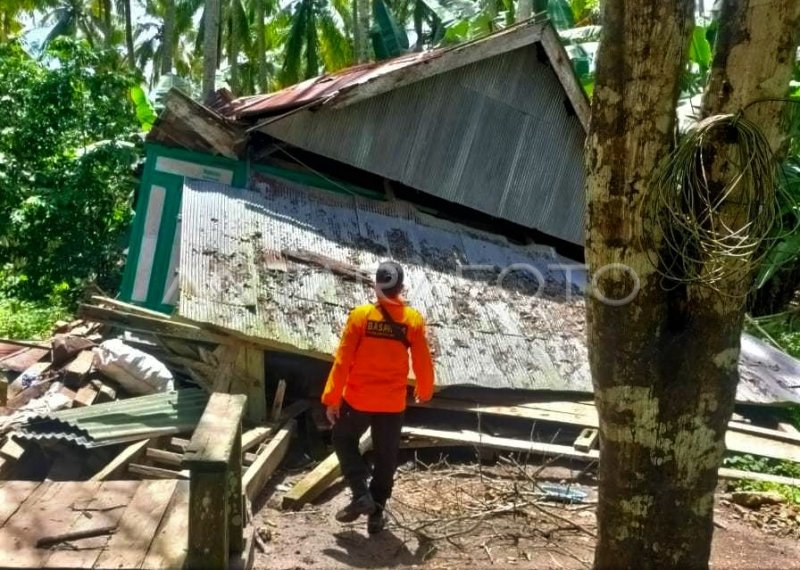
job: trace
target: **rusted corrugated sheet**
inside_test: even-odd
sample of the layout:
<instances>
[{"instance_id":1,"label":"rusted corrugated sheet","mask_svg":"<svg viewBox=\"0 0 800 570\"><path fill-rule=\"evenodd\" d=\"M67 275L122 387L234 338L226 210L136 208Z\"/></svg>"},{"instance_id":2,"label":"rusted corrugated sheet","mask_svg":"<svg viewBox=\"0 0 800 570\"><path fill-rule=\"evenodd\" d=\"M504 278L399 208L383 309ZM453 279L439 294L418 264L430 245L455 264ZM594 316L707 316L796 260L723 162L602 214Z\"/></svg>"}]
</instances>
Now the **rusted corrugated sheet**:
<instances>
[{"instance_id":1,"label":"rusted corrugated sheet","mask_svg":"<svg viewBox=\"0 0 800 570\"><path fill-rule=\"evenodd\" d=\"M330 358L350 308L373 299L368 286L344 279L322 268L292 263L280 255L286 249L304 249L372 273L381 259L394 258L406 267L409 302L426 315L436 360L437 383L441 386L472 385L495 388L592 392L585 341L585 311L578 281L568 285L559 264L567 262L546 250L511 245L501 238L427 216L401 202L379 202L310 189L281 180L268 178L257 194L209 182L189 181L183 189L180 316L268 340L289 350ZM799 401L800 362L745 336L741 364L742 379L736 398L742 402L772 403L782 401Z\"/></svg>"},{"instance_id":2,"label":"rusted corrugated sheet","mask_svg":"<svg viewBox=\"0 0 800 570\"><path fill-rule=\"evenodd\" d=\"M591 386L583 340L583 310L581 301L564 301L567 285L562 273L547 267L560 261L550 251L511 246L505 240L419 214L407 204L377 202L316 191L273 179L260 195L213 184L191 181L183 188L180 316L274 341L286 347L319 356L332 354L350 308L373 299L367 285L348 281L318 267L295 264L278 258L284 249L303 249L373 272L382 258L393 257L406 266L409 302L427 316L436 357L439 385L472 384L500 388L548 389L584 391ZM526 295L537 283L521 269L502 275L503 269L525 263L546 278L541 298ZM492 285L499 277L508 287ZM480 266L470 274L466 266Z\"/></svg>"},{"instance_id":3,"label":"rusted corrugated sheet","mask_svg":"<svg viewBox=\"0 0 800 570\"><path fill-rule=\"evenodd\" d=\"M341 109L302 110L264 125L262 131L293 145L399 182L434 196L525 226L578 245L583 244L584 194L583 154L584 132L579 120L569 111L559 79L547 65L539 60L535 47L529 46L391 91Z\"/></svg>"}]
</instances>

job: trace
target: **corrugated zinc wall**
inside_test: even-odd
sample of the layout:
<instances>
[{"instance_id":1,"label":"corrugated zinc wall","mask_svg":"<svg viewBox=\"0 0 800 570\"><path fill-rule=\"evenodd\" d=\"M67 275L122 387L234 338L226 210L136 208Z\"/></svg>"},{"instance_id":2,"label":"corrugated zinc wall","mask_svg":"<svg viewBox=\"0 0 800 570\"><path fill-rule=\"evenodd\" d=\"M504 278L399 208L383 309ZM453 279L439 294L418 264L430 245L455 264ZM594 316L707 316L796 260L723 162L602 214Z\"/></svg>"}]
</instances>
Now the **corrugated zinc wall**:
<instances>
[{"instance_id":1,"label":"corrugated zinc wall","mask_svg":"<svg viewBox=\"0 0 800 570\"><path fill-rule=\"evenodd\" d=\"M584 131L577 117L569 113L562 87L550 66L539 61L536 46L527 47L452 71L343 108L299 112L264 126L263 131L297 146L384 176L449 201L527 226L576 244L583 244L583 155Z\"/></svg>"}]
</instances>

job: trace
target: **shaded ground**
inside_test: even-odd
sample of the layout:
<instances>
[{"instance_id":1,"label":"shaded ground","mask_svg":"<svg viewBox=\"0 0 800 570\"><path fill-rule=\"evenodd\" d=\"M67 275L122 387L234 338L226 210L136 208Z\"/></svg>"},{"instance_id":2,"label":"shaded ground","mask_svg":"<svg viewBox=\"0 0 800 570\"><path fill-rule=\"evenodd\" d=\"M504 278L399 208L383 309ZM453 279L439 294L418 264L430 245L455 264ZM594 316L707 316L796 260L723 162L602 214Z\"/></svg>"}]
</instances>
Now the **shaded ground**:
<instances>
[{"instance_id":1,"label":"shaded ground","mask_svg":"<svg viewBox=\"0 0 800 570\"><path fill-rule=\"evenodd\" d=\"M399 472L390 522L386 531L374 537L367 536L364 518L351 525L341 525L333 519L334 513L348 502L348 492L339 483L314 503L295 513L279 510L282 493L303 474L279 474L256 507L255 524L267 538L265 552L257 551L255 568L282 570L325 568L483 568L492 566L506 568L588 568L591 562L596 526L594 508L596 489L589 479L581 485L569 485L570 490L585 493L588 504L567 504L545 500L540 486L580 474L559 468L550 468L536 475L536 468L509 464L487 467L439 464L428 470L409 462ZM717 569L800 568L800 541L771 535L754 526L742 510L723 501L716 506L716 522L711 567Z\"/></svg>"}]
</instances>

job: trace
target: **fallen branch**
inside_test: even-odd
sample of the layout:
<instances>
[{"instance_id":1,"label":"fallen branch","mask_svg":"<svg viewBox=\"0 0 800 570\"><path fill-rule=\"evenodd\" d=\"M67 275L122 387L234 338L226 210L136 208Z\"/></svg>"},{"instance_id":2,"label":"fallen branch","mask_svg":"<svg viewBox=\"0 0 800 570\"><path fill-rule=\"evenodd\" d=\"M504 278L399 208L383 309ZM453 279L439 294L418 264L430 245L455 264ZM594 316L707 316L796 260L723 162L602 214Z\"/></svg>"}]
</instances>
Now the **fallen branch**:
<instances>
[{"instance_id":1,"label":"fallen branch","mask_svg":"<svg viewBox=\"0 0 800 570\"><path fill-rule=\"evenodd\" d=\"M83 530L67 532L47 537L39 538L36 542L36 548L45 548L62 542L113 534L116 530L118 525L108 525L106 526Z\"/></svg>"}]
</instances>

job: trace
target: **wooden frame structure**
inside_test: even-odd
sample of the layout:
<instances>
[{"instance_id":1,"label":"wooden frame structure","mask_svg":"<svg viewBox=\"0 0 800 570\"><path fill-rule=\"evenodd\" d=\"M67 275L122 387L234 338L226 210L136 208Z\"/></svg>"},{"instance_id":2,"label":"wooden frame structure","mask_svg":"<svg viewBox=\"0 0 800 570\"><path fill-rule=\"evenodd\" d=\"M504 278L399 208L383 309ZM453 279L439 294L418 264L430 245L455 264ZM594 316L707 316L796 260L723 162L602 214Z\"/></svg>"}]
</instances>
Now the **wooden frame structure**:
<instances>
[{"instance_id":1,"label":"wooden frame structure","mask_svg":"<svg viewBox=\"0 0 800 570\"><path fill-rule=\"evenodd\" d=\"M213 393L185 453L182 466L190 470L189 522L189 539L187 566L190 570L203 568L228 569L231 557L237 557L244 549L245 500L242 490L242 421L247 400L246 396L220 393Z\"/></svg>"}]
</instances>

